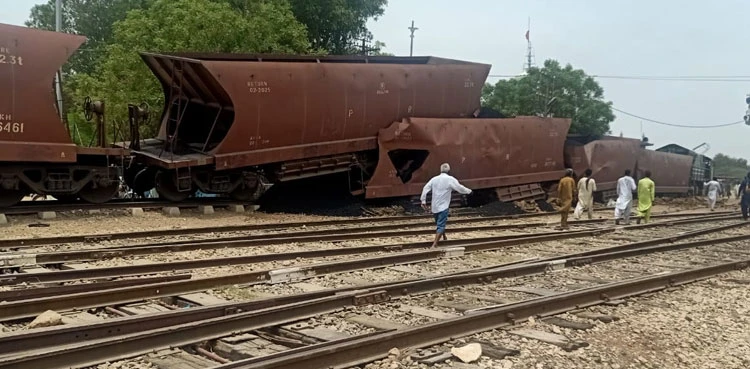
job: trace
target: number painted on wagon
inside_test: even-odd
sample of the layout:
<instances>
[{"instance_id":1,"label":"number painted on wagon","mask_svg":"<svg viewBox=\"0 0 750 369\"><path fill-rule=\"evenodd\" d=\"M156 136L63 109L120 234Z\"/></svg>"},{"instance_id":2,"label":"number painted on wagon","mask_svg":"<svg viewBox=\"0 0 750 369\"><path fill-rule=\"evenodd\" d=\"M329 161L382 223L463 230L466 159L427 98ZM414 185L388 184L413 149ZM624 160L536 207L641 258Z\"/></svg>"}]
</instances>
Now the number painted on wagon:
<instances>
[{"instance_id":1,"label":"number painted on wagon","mask_svg":"<svg viewBox=\"0 0 750 369\"><path fill-rule=\"evenodd\" d=\"M24 133L24 123L12 122L0 122L0 133Z\"/></svg>"},{"instance_id":2,"label":"number painted on wagon","mask_svg":"<svg viewBox=\"0 0 750 369\"><path fill-rule=\"evenodd\" d=\"M261 94L270 93L271 89L266 81L248 81L246 84L247 87L249 92L253 94Z\"/></svg>"},{"instance_id":3,"label":"number painted on wagon","mask_svg":"<svg viewBox=\"0 0 750 369\"><path fill-rule=\"evenodd\" d=\"M19 56L0 53L0 64L6 64L23 66L23 58Z\"/></svg>"}]
</instances>

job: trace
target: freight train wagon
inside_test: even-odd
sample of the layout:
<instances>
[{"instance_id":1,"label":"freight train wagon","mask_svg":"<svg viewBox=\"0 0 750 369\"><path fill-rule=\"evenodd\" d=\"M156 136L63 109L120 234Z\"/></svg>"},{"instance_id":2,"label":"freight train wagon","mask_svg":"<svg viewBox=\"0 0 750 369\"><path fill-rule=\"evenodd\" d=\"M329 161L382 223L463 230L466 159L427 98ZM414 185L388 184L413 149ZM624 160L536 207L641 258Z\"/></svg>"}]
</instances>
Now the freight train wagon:
<instances>
[{"instance_id":1,"label":"freight train wagon","mask_svg":"<svg viewBox=\"0 0 750 369\"><path fill-rule=\"evenodd\" d=\"M128 152L121 148L83 147L75 145L61 120L57 107L53 82L55 73L78 48L85 41L85 37L0 24L0 208L13 205L30 193L52 195L60 199L78 197L90 202L98 203L107 201L117 193L121 165Z\"/></svg>"},{"instance_id":2,"label":"freight train wagon","mask_svg":"<svg viewBox=\"0 0 750 369\"><path fill-rule=\"evenodd\" d=\"M712 159L706 156L684 147L676 144L670 144L655 150L657 151L673 153L676 154L689 156L693 158L693 161L690 176L690 183L691 193L696 194L702 194L704 184L712 180L714 173Z\"/></svg>"},{"instance_id":3,"label":"freight train wagon","mask_svg":"<svg viewBox=\"0 0 750 369\"><path fill-rule=\"evenodd\" d=\"M692 157L665 152L649 150L645 148L646 144L640 140L636 139L608 136L599 138L585 137L570 137L567 141L565 147L565 162L570 167L580 176L588 168L592 169L592 176L597 182L597 191L595 195L600 202L616 196L616 186L617 180L624 175L625 170L630 170L636 180L642 177L646 170L651 170L658 195L683 195L691 192L690 178L693 161Z\"/></svg>"},{"instance_id":4,"label":"freight train wagon","mask_svg":"<svg viewBox=\"0 0 750 369\"><path fill-rule=\"evenodd\" d=\"M490 65L432 57L285 56L220 54L165 54L143 53L142 58L162 84L165 102L159 137L121 144L132 149L136 164L126 171L126 183L140 192L155 187L161 196L174 201L185 199L197 189L205 193L224 193L245 201L258 196L264 182L272 183L340 172L350 172L354 191L369 198L417 195L429 177L436 174L441 162L450 162L457 176L473 188L500 188L510 197L532 183L538 192L542 183L558 179L563 169L563 145L570 123L567 119L537 118L479 119L481 90L490 69Z\"/></svg>"}]
</instances>

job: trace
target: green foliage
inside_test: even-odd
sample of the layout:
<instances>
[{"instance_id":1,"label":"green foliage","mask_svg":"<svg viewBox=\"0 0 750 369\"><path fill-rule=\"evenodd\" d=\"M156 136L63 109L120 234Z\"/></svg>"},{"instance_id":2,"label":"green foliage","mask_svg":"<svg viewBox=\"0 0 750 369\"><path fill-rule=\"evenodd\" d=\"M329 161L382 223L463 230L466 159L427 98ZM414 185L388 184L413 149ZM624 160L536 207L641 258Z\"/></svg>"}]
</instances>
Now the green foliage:
<instances>
[{"instance_id":1,"label":"green foliage","mask_svg":"<svg viewBox=\"0 0 750 369\"><path fill-rule=\"evenodd\" d=\"M288 0L296 18L307 27L309 40L312 47L321 50L325 50L330 54L355 54L360 52L359 45L362 39L371 40L372 36L366 27L367 21L372 18L376 19L384 13L387 0ZM243 0L226 0L233 2L243 2Z\"/></svg>"},{"instance_id":2,"label":"green foliage","mask_svg":"<svg viewBox=\"0 0 750 369\"><path fill-rule=\"evenodd\" d=\"M376 41L373 47L374 51L368 55L385 56L394 56L394 54L393 53L389 53L384 51L386 46L386 44L380 41Z\"/></svg>"},{"instance_id":3,"label":"green foliage","mask_svg":"<svg viewBox=\"0 0 750 369\"><path fill-rule=\"evenodd\" d=\"M154 0L64 0L62 4L62 32L86 35L88 39L79 52L72 57L66 68L77 72L90 73L94 71L98 61L103 56L105 46L111 42L113 35L113 25L126 17L128 11L135 9L146 9ZM30 18L25 24L30 27L48 30L55 30L55 0L50 0L45 4L36 5L31 9Z\"/></svg>"},{"instance_id":4,"label":"green foliage","mask_svg":"<svg viewBox=\"0 0 750 369\"><path fill-rule=\"evenodd\" d=\"M714 174L719 177L727 177L740 179L746 176L750 168L746 159L732 157L719 153L713 158Z\"/></svg>"},{"instance_id":5,"label":"green foliage","mask_svg":"<svg viewBox=\"0 0 750 369\"><path fill-rule=\"evenodd\" d=\"M66 88L71 91L72 99L81 102L86 95L106 101L107 119L110 125L110 138L115 132L126 133L127 115L127 104L146 102L152 107L152 123L150 127L143 127L142 137L152 137L158 128L158 118L164 105L162 87L139 56L140 51L163 52L198 51L203 52L248 53L306 53L309 49L305 27L296 21L288 4L283 1L254 1L247 12L238 12L224 1L188 0L155 0L150 8L131 10L125 19L115 25L112 43L106 47L106 52L93 74L78 74L66 80ZM80 105L74 105L69 112L70 122L80 122L82 118Z\"/></svg>"},{"instance_id":6,"label":"green foliage","mask_svg":"<svg viewBox=\"0 0 750 369\"><path fill-rule=\"evenodd\" d=\"M524 76L507 80L500 80L494 85L486 84L483 89L482 100L483 105L500 111L507 115L550 115L555 117L572 118L571 134L602 135L609 132L609 124L615 118L611 108L611 103L604 100L603 90L595 80L579 69L575 69L569 64L563 68L556 60L546 60L542 68L531 67Z\"/></svg>"}]
</instances>

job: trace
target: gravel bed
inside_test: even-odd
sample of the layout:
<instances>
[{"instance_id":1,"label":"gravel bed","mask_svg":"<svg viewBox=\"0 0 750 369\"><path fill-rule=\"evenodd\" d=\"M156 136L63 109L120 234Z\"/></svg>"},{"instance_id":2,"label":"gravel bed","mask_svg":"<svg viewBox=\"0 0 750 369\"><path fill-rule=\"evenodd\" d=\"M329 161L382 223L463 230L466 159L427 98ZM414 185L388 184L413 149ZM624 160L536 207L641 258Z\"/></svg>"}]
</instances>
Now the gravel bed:
<instances>
[{"instance_id":1,"label":"gravel bed","mask_svg":"<svg viewBox=\"0 0 750 369\"><path fill-rule=\"evenodd\" d=\"M549 344L512 335L505 329L493 330L458 339L431 348L445 352L475 340L490 342L497 346L519 350L521 354L496 361L485 356L470 364L460 364L456 358L431 366L413 362L408 356L408 349L399 357L394 356L362 366L369 369L394 368L515 368L526 369L579 368L583 369L606 368L616 369L635 368L657 368L672 369L695 368L745 368L750 366L750 305L743 303L750 298L750 271L744 270L726 274L712 279L656 293L628 299L625 305L590 307L587 311L613 316L621 319L611 323L597 322L581 318L574 314L566 313L558 316L567 320L592 323L594 327L588 330L575 330L554 326L532 318L508 329L526 328L563 335L572 340L586 342L588 346L570 352Z\"/></svg>"}]
</instances>

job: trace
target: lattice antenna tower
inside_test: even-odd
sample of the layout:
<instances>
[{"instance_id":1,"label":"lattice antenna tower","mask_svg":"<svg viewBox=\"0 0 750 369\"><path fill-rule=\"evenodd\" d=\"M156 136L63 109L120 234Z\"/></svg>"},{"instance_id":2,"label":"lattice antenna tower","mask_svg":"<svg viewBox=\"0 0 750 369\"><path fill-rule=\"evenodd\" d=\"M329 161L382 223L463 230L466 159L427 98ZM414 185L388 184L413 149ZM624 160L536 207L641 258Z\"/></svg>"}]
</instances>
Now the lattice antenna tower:
<instances>
[{"instance_id":1,"label":"lattice antenna tower","mask_svg":"<svg viewBox=\"0 0 750 369\"><path fill-rule=\"evenodd\" d=\"M527 31L525 35L525 37L527 41L527 48L526 59L524 65L524 72L527 72L530 68L534 66L534 58L535 60L532 44L530 40L530 17L528 20L528 24Z\"/></svg>"}]
</instances>

